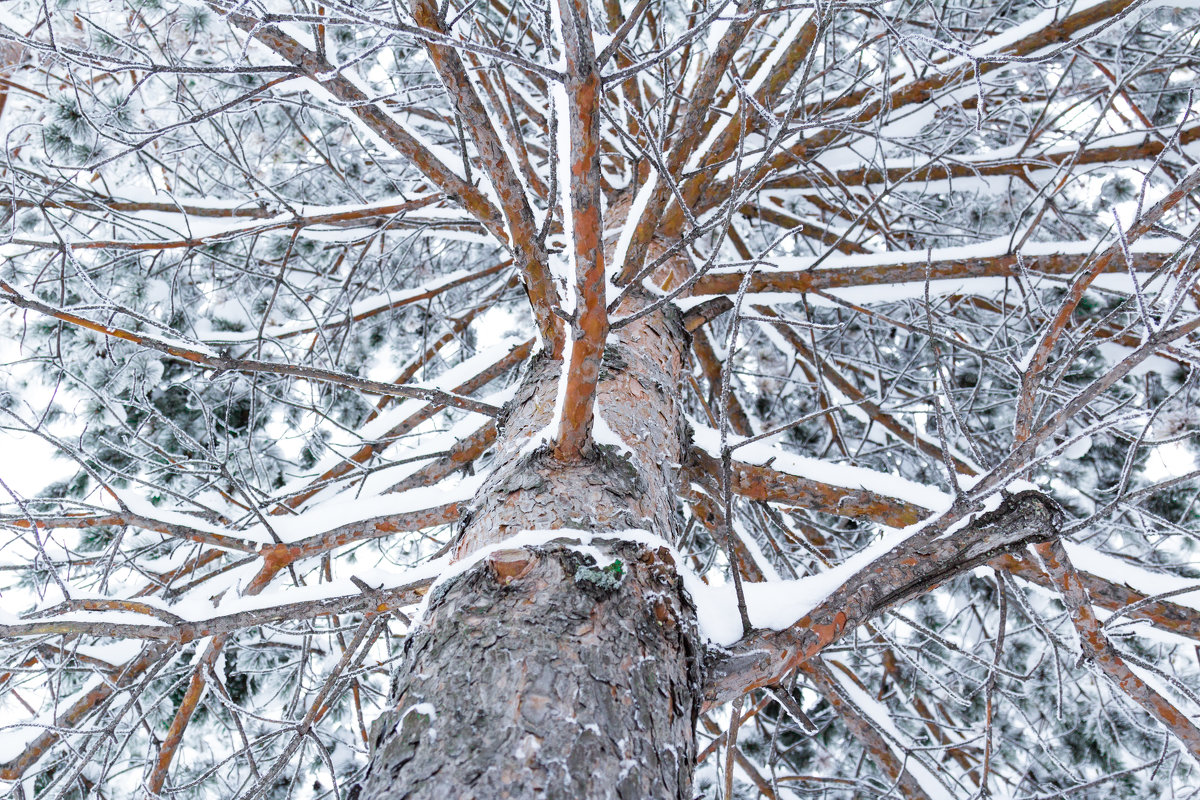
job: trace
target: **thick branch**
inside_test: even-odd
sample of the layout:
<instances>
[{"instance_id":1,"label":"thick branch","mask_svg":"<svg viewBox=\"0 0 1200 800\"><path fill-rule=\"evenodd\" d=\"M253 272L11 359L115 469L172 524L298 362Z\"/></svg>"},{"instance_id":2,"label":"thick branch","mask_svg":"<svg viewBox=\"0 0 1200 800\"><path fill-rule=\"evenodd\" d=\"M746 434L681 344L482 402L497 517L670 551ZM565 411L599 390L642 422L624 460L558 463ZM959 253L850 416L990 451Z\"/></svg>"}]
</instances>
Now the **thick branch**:
<instances>
[{"instance_id":1,"label":"thick branch","mask_svg":"<svg viewBox=\"0 0 1200 800\"><path fill-rule=\"evenodd\" d=\"M1084 586L1060 541L1050 541L1038 546L1037 551L1070 613L1077 632L1084 658L1099 669L1113 684L1163 724L1189 751L1195 759L1200 760L1200 731L1186 714L1132 671L1112 645L1090 605Z\"/></svg>"},{"instance_id":2,"label":"thick branch","mask_svg":"<svg viewBox=\"0 0 1200 800\"><path fill-rule=\"evenodd\" d=\"M784 473L770 467L760 466L734 461L731 465L731 488L734 493L752 500L773 502L792 506L810 508L838 516L887 520L886 524L896 527L912 525L929 514L928 510L901 500L880 495L864 489L838 486ZM693 448L687 467L689 477L702 482L713 480L721 471L719 459L698 448Z\"/></svg>"},{"instance_id":3,"label":"thick branch","mask_svg":"<svg viewBox=\"0 0 1200 800\"><path fill-rule=\"evenodd\" d=\"M432 403L421 408L381 434L372 436L370 441L313 480L309 487L285 500L276 514L286 513L289 508L297 508L331 482L354 471L401 437L445 408L442 404ZM514 348L501 359L473 377L455 387L456 393L461 393L477 391L525 360L532 350L534 340L530 339Z\"/></svg>"},{"instance_id":4,"label":"thick branch","mask_svg":"<svg viewBox=\"0 0 1200 800\"><path fill-rule=\"evenodd\" d=\"M766 187L774 189L816 189L837 185L858 188L876 185L894 186L900 183L924 183L943 180L1001 177L1025 178L1030 171L1054 169L1069 161L1073 165L1098 164L1108 166L1131 162L1150 161L1157 157L1167 148L1167 143L1148 137L1140 144L1091 147L1080 150L1072 148L1046 154L1000 159L960 160L949 157L923 166L867 167L840 170L834 173L836 181L823 178L819 172L807 171L787 175L767 182ZM1200 126L1182 130L1177 138L1180 146L1200 140Z\"/></svg>"},{"instance_id":5,"label":"thick branch","mask_svg":"<svg viewBox=\"0 0 1200 800\"><path fill-rule=\"evenodd\" d=\"M268 218L261 224L234 224L207 234L170 239L153 239L135 240L87 238L70 242L60 240L42 241L15 237L11 242L21 246L53 251L107 249L137 251L153 251L197 248L278 231L296 231L316 227L356 228L365 227L395 227L411 211L426 207L442 199L441 195L433 194L410 202L357 208L351 210L303 215L289 215L274 211L266 214L264 209L223 208L207 210L223 212L206 216ZM161 213L177 213L186 219L194 209L167 203L138 203L119 201L104 201L108 208L115 210L130 208ZM100 202L67 201L60 203L47 202L40 205L76 209L105 208ZM28 201L15 201L15 206L39 206ZM242 213L259 211L263 214Z\"/></svg>"},{"instance_id":6,"label":"thick branch","mask_svg":"<svg viewBox=\"0 0 1200 800\"><path fill-rule=\"evenodd\" d=\"M1130 588L1086 572L1076 572L1077 576L1093 605L1127 616L1131 620L1143 620L1160 629L1176 633L1200 642L1200 611L1166 601L1147 601L1146 596ZM1005 570L1024 581L1038 585L1053 591L1055 587L1052 580L1031 559L1019 559L1011 555L1004 555L992 561L991 566Z\"/></svg>"},{"instance_id":7,"label":"thick branch","mask_svg":"<svg viewBox=\"0 0 1200 800\"><path fill-rule=\"evenodd\" d=\"M370 128L421 171L436 186L447 195L460 201L467 210L501 241L507 241L501 215L479 190L468 183L442 162L396 120L372 103L363 91L325 59L274 27L260 23L258 19L236 12L228 13L217 7L234 25L252 36L305 75L321 85L343 103Z\"/></svg>"},{"instance_id":8,"label":"thick branch","mask_svg":"<svg viewBox=\"0 0 1200 800\"><path fill-rule=\"evenodd\" d=\"M486 451L498 438L499 430L495 420L490 420L470 434L457 440L440 458L427 464L409 475L396 484L388 487L387 492L396 493L420 487L431 486L458 470L468 469L471 463Z\"/></svg>"},{"instance_id":9,"label":"thick branch","mask_svg":"<svg viewBox=\"0 0 1200 800\"><path fill-rule=\"evenodd\" d=\"M801 68L812 52L819 29L819 14L811 13L772 67L755 96L755 100L764 108L773 107L780 92ZM747 125L758 126L766 122L746 103L740 102L735 113L724 122L724 129L706 153L708 164L723 164L731 157L745 133L744 129ZM685 182L681 190L684 204L689 208L695 207L699 198L711 182L711 175L708 170L700 169ZM662 220L663 230L679 230L684 217L682 207L676 205L669 208Z\"/></svg>"},{"instance_id":10,"label":"thick branch","mask_svg":"<svg viewBox=\"0 0 1200 800\"><path fill-rule=\"evenodd\" d=\"M946 580L1009 551L1019 549L1028 544L1050 540L1057 535L1060 512L1052 500L1037 492L1025 492L1006 498L996 510L984 514L951 533L920 531L848 576L843 583L793 626L780 631L754 631L726 652L710 656L704 697L707 706L722 704L754 688L782 683L792 670L852 630L913 597L928 592Z\"/></svg>"},{"instance_id":11,"label":"thick branch","mask_svg":"<svg viewBox=\"0 0 1200 800\"><path fill-rule=\"evenodd\" d=\"M628 220L637 223L620 272L619 282L627 282L637 274L645 259L651 240L659 230L659 221L672 195L670 187L672 181L677 179L698 145L708 133L712 123L705 124L711 102L722 80L726 78L729 66L740 45L753 26L763 5L762 0L751 0L737 10L737 15L725 31L692 87L683 120L675 133L676 139L665 165L667 174L659 177L638 220Z\"/></svg>"},{"instance_id":12,"label":"thick branch","mask_svg":"<svg viewBox=\"0 0 1200 800\"><path fill-rule=\"evenodd\" d=\"M188 726L203 696L206 685L207 673L212 667L221 651L225 642L224 637L217 637L212 640L200 661L194 666L188 687L164 738L154 767L146 783L152 797L162 790L171 764Z\"/></svg>"},{"instance_id":13,"label":"thick branch","mask_svg":"<svg viewBox=\"0 0 1200 800\"><path fill-rule=\"evenodd\" d=\"M258 543L214 531L207 531L178 523L167 522L127 511L74 514L0 517L0 525L27 530L34 524L40 529L83 529L105 526L131 526L176 538L213 546L221 549L254 553L260 548Z\"/></svg>"},{"instance_id":14,"label":"thick branch","mask_svg":"<svg viewBox=\"0 0 1200 800\"><path fill-rule=\"evenodd\" d=\"M576 459L590 439L598 381L609 324L606 306L606 285L599 153L600 131L600 83L593 45L587 0L559 0L559 6L563 21L562 28L567 70L566 88L570 134L569 228L574 247L576 304L569 363L564 367L568 373L556 454L561 459Z\"/></svg>"},{"instance_id":15,"label":"thick branch","mask_svg":"<svg viewBox=\"0 0 1200 800\"><path fill-rule=\"evenodd\" d=\"M134 201L96 194L88 194L85 199L73 200L29 199L10 195L0 195L0 205L15 208L62 209L129 214L152 212L159 214L176 214L184 217L272 220L268 227L239 229L259 232L275 228L291 228L321 225L357 227L366 220L392 217L425 207L441 199L440 194L433 194L410 201L377 205L365 204L356 208L336 211L321 211L319 206L307 208L308 214L289 216L279 209L260 205L193 205L185 201Z\"/></svg>"},{"instance_id":16,"label":"thick branch","mask_svg":"<svg viewBox=\"0 0 1200 800\"><path fill-rule=\"evenodd\" d=\"M453 46L426 41L426 50L444 85L458 115L468 131L476 149L478 161L495 191L508 227L509 240L516 260L523 270L530 299L542 335L552 352L557 352L562 330L550 310L557 302L557 296L549 270L547 254L539 237L528 199L504 144L467 73L466 66ZM438 6L433 0L413 0L411 7L414 18L422 28L444 36Z\"/></svg>"},{"instance_id":17,"label":"thick branch","mask_svg":"<svg viewBox=\"0 0 1200 800\"><path fill-rule=\"evenodd\" d=\"M908 526L934 512L929 509L862 489L847 489L780 472L772 468L733 461L731 487L734 492L749 499L819 509L823 512L897 528ZM1200 611L1166 601L1146 601L1146 595L1097 575L1081 571L1079 576L1093 603L1110 611L1123 613L1132 620L1143 620L1158 628L1200 641ZM1052 590L1054 586L1048 577L1029 560L1003 553L991 561L990 566L1007 571L1024 581ZM716 468L717 459L703 451L695 450L684 477L694 480L717 474L707 471Z\"/></svg>"}]
</instances>

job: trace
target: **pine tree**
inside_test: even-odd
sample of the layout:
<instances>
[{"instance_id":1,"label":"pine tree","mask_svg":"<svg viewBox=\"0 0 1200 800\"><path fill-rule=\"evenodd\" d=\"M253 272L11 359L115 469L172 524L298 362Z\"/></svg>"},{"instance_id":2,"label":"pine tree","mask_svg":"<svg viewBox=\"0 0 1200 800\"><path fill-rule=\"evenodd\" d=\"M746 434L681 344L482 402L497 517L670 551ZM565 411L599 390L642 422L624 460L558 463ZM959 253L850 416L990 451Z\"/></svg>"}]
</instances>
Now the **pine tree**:
<instances>
[{"instance_id":1,"label":"pine tree","mask_svg":"<svg viewBox=\"0 0 1200 800\"><path fill-rule=\"evenodd\" d=\"M863 3L488 1L14 0L0 7L0 128L5 138L0 286L0 559L0 784L11 797L436 798L1173 797L1195 792L1200 714L1197 419L1200 12L1183 1ZM35 487L37 454L54 451L53 475Z\"/></svg>"}]
</instances>

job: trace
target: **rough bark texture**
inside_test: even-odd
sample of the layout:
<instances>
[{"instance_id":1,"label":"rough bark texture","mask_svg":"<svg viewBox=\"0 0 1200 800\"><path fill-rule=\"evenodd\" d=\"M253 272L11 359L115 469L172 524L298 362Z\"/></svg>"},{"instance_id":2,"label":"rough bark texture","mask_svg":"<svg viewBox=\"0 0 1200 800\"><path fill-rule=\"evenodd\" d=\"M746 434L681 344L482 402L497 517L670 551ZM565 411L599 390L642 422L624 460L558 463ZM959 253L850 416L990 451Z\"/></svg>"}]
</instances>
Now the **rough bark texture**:
<instances>
[{"instance_id":1,"label":"rough bark texture","mask_svg":"<svg viewBox=\"0 0 1200 800\"><path fill-rule=\"evenodd\" d=\"M573 460L556 459L551 443L537 443L552 422L561 362L535 358L518 393L499 420L501 431L490 473L464 518L455 551L459 559L527 530L560 530L563 534L544 547L498 549L435 590L419 626L410 634L397 679L394 707L375 724L371 770L361 789L360 800L423 798L691 798L702 657L693 610L668 551L612 537L590 541L612 563L598 563L570 544L572 529L597 534L640 528L673 542L678 524L676 489L687 434L679 387L684 371L688 338L677 312L653 313L610 334L598 386L597 415L622 441L589 445ZM644 307L650 298L634 292L617 310L619 316Z\"/></svg>"},{"instance_id":2,"label":"rough bark texture","mask_svg":"<svg viewBox=\"0 0 1200 800\"><path fill-rule=\"evenodd\" d=\"M693 614L683 601L675 568L668 553L626 544L613 548L622 565L620 578L568 547L508 552L499 571L485 560L434 596L421 630L411 638L399 678L396 707L376 724L374 766L361 798L380 798L677 798L690 800L699 674ZM503 574L514 563L520 564L516 577ZM512 558L525 552L528 562Z\"/></svg>"},{"instance_id":3,"label":"rough bark texture","mask_svg":"<svg viewBox=\"0 0 1200 800\"><path fill-rule=\"evenodd\" d=\"M551 446L530 447L531 441L552 422L561 363L537 356L520 390L499 420L502 433L490 477L474 498L456 548L459 556L501 541L522 530L568 528L591 530L647 529L671 541L679 520L674 499L687 435L679 386L685 360L686 334L677 313L654 313L612 333L605 351L597 396L599 415L629 449L607 444L594 445L579 459L563 462L554 457Z\"/></svg>"}]
</instances>

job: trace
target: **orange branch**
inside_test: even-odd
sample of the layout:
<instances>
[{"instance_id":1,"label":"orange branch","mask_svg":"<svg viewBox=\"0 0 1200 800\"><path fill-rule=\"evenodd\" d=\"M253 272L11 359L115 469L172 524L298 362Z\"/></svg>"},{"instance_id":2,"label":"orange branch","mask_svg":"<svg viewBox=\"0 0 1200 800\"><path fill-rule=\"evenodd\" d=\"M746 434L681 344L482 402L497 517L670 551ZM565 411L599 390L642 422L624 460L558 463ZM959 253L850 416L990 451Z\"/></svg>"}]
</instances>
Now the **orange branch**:
<instances>
[{"instance_id":1,"label":"orange branch","mask_svg":"<svg viewBox=\"0 0 1200 800\"><path fill-rule=\"evenodd\" d=\"M1085 659L1099 668L1115 686L1162 723L1188 750L1194 758L1200 759L1200 731L1187 715L1161 694L1135 674L1111 645L1091 607L1084 586L1060 542L1052 541L1037 546L1037 551L1064 603L1070 612Z\"/></svg>"},{"instance_id":2,"label":"orange branch","mask_svg":"<svg viewBox=\"0 0 1200 800\"><path fill-rule=\"evenodd\" d=\"M966 180L981 177L1009 177L1024 178L1030 170L1053 169L1068 161L1075 165L1099 164L1104 165L1153 160L1167 148L1161 141L1149 140L1140 144L1089 148L996 160L962 161L945 160L920 167L902 167L886 168L868 167L840 170L834 173L837 183L852 188L860 188L876 185L894 186L899 183L922 183L959 178ZM767 181L764 187L774 189L818 189L833 183L833 179L823 180L819 172L803 171ZM1182 130L1177 141L1184 146L1200 139L1200 126Z\"/></svg>"},{"instance_id":3,"label":"orange branch","mask_svg":"<svg viewBox=\"0 0 1200 800\"><path fill-rule=\"evenodd\" d=\"M516 261L524 274L527 291L540 332L550 352L558 352L563 333L551 310L558 302L557 293L549 270L548 257L538 233L528 199L500 136L467 73L465 65L453 46L426 41L426 49L456 111L466 128L475 147L477 159L496 193L506 224L508 236L500 239L510 244ZM442 29L438 5L434 0L412 0L410 6L414 19L419 26L441 37L448 35Z\"/></svg>"},{"instance_id":4,"label":"orange branch","mask_svg":"<svg viewBox=\"0 0 1200 800\"><path fill-rule=\"evenodd\" d=\"M845 694L825 664L816 659L799 665L799 670L836 712L847 729L863 746L876 764L888 779L899 787L904 797L910 800L929 800L929 796L896 755L886 740L867 717Z\"/></svg>"},{"instance_id":5,"label":"orange branch","mask_svg":"<svg viewBox=\"0 0 1200 800\"><path fill-rule=\"evenodd\" d=\"M918 522L930 513L924 508L894 498L888 498L863 489L842 487L780 472L770 467L758 466L735 461L731 465L731 488L733 492L749 499L812 509L839 516L884 520L893 527L904 527ZM720 473L720 463L715 457L695 447L685 468L693 480L711 480Z\"/></svg>"},{"instance_id":6,"label":"orange branch","mask_svg":"<svg viewBox=\"0 0 1200 800\"><path fill-rule=\"evenodd\" d=\"M206 682L205 674L215 661L225 642L225 637L214 637L201 659L194 668L188 687L163 741L153 769L147 781L147 787L151 795L157 795L163 788L170 765L183 738L185 732L202 697Z\"/></svg>"},{"instance_id":7,"label":"orange branch","mask_svg":"<svg viewBox=\"0 0 1200 800\"><path fill-rule=\"evenodd\" d=\"M675 140L665 164L666 174L659 176L648 201L635 224L634 230L617 283L626 283L638 274L646 258L652 239L662 232L659 223L672 196L671 183L679 179L682 171L698 145L705 139L713 124L710 115L710 107L739 47L758 19L764 0L751 0L741 6L712 51L691 89L682 121L673 133Z\"/></svg>"},{"instance_id":8,"label":"orange branch","mask_svg":"<svg viewBox=\"0 0 1200 800\"><path fill-rule=\"evenodd\" d=\"M932 281L997 277L1014 277L1018 275L1018 256L1010 254L981 258L947 259L934 261L916 260L910 262L858 267L820 268L809 270L757 270L750 276L747 287L748 293L800 293L868 286L879 286ZM1024 271L1053 276L1069 276L1076 273L1085 256L1059 255L1020 255L1020 266ZM692 296L736 295L746 273L738 270L705 273L691 288ZM1173 257L1170 253L1132 253L1131 266L1135 272L1149 272L1159 269ZM1128 268L1122 260L1108 260L1100 266L1105 273L1125 272Z\"/></svg>"},{"instance_id":9,"label":"orange branch","mask_svg":"<svg viewBox=\"0 0 1200 800\"><path fill-rule=\"evenodd\" d=\"M172 646L164 641L145 648L140 656L126 664L118 675L102 681L77 700L66 710L57 716L53 727L45 731L26 746L22 753L6 763L0 765L0 781L19 781L23 774L62 737L62 731L76 726L95 708L118 692L130 686L170 651Z\"/></svg>"},{"instance_id":10,"label":"orange branch","mask_svg":"<svg viewBox=\"0 0 1200 800\"><path fill-rule=\"evenodd\" d=\"M606 304L606 285L599 150L600 132L600 80L595 59L587 0L559 0L567 65L566 89L570 132L570 165L569 210L576 276L576 303L569 362L564 365L567 375L561 423L555 450L556 457L565 460L577 459L590 441L597 387L609 325Z\"/></svg>"}]
</instances>

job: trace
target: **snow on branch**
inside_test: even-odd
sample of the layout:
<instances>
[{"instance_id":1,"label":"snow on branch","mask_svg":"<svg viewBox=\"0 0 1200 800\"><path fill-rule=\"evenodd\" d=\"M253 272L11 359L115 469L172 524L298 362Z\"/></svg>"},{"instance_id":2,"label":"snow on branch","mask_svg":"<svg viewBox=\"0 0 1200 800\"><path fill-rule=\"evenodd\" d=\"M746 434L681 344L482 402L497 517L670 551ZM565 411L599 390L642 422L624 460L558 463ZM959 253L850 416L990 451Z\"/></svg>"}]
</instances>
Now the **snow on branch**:
<instances>
[{"instance_id":1,"label":"snow on branch","mask_svg":"<svg viewBox=\"0 0 1200 800\"><path fill-rule=\"evenodd\" d=\"M0 637L9 638L60 635L146 640L182 644L205 637L229 634L250 627L358 612L373 614L386 613L417 604L446 561L431 561L403 575L386 588L365 590L357 585L363 581L344 580L299 590L295 587L272 594L241 598L226 604L244 609L216 615L185 615L161 607L161 603L101 598L83 598L65 601L53 607L41 610L35 619L17 619L5 614L0 622ZM299 593L310 596L283 603L279 600L295 598Z\"/></svg>"},{"instance_id":2,"label":"snow on branch","mask_svg":"<svg viewBox=\"0 0 1200 800\"><path fill-rule=\"evenodd\" d=\"M1082 581L1060 541L1054 540L1036 545L1037 553L1071 615L1084 660L1098 669L1109 681L1157 719L1185 746L1195 760L1200 761L1200 728L1179 708L1180 702L1167 697L1134 671L1127 662L1135 657L1123 657L1105 632L1090 603ZM1176 682L1175 686L1197 706L1197 698L1191 691Z\"/></svg>"},{"instance_id":3,"label":"snow on branch","mask_svg":"<svg viewBox=\"0 0 1200 800\"><path fill-rule=\"evenodd\" d=\"M566 371L561 422L557 434L556 454L561 458L578 458L591 438L602 358L609 331L606 297L607 280L603 238L602 184L600 168L600 77L594 49L587 0L562 0L558 4L566 66L565 101L567 134L559 146L560 171L567 166L560 192L563 198L565 232L573 246L571 255L575 273L569 355Z\"/></svg>"},{"instance_id":4,"label":"snow on branch","mask_svg":"<svg viewBox=\"0 0 1200 800\"><path fill-rule=\"evenodd\" d=\"M769 466L761 466L734 460L731 464L731 488L734 493L749 499L778 503L782 505L817 509L833 515L876 520L897 528L917 523L929 513L927 509L904 500L859 487L842 486L783 471ZM693 480L714 480L720 473L720 459L694 447L688 468Z\"/></svg>"},{"instance_id":5,"label":"snow on branch","mask_svg":"<svg viewBox=\"0 0 1200 800\"><path fill-rule=\"evenodd\" d=\"M977 248L977 254L966 252L956 255L920 252L872 254L868 256L829 258L816 269L803 264L777 270L756 268L748 280L748 292L753 294L818 292L876 287L879 291L873 297L889 301L897 299L897 285L912 284L915 292L922 293L928 281L931 293L944 294L971 290L973 286L991 288L983 279L1001 279L1017 277L1022 272L1059 277L1072 276L1085 260L1087 251L1080 252L1079 243L1071 243L1067 253L992 254L986 246ZM1179 244L1174 242L1164 242L1154 251L1132 252L1129 265L1119 259L1106 261L1101 268L1104 274L1151 273L1170 262ZM693 284L692 296L735 295L746 276L742 269L712 270ZM855 300L871 299L855 295Z\"/></svg>"},{"instance_id":6,"label":"snow on branch","mask_svg":"<svg viewBox=\"0 0 1200 800\"><path fill-rule=\"evenodd\" d=\"M937 524L923 528L876 557L872 547L831 571L830 580L842 579L837 587L793 625L782 630L755 630L724 652L715 651L707 669L705 701L708 706L722 704L754 688L779 684L798 666L850 631L909 599L929 591L946 580L1001 555L1058 536L1062 513L1054 501L1033 490L1006 497L998 507L946 532Z\"/></svg>"},{"instance_id":7,"label":"snow on branch","mask_svg":"<svg viewBox=\"0 0 1200 800\"><path fill-rule=\"evenodd\" d=\"M1014 152L1008 158L1002 153L990 153L985 157L949 156L924 163L916 159L909 159L903 164L888 159L884 164L840 169L834 174L840 183L856 186L879 185L893 187L906 183L928 187L931 182L940 181L951 182L959 189L974 182L985 182L990 178L1022 178L1040 171L1054 171L1067 161L1077 165L1090 164L1106 165L1147 163L1160 156L1169 144L1153 139L1140 140L1130 145L1120 141L1129 137L1121 136L1116 143L1101 144L1081 149L1072 145L1060 145L1037 154L1021 154ZM814 173L798 171L766 182L768 188L781 190L809 190L824 187L824 181ZM1181 130L1177 138L1179 146L1200 141L1200 126ZM997 190L1008 182L997 181Z\"/></svg>"},{"instance_id":8,"label":"snow on branch","mask_svg":"<svg viewBox=\"0 0 1200 800\"><path fill-rule=\"evenodd\" d=\"M551 310L558 302L557 292L553 283L543 238L539 236L529 198L514 165L514 146L497 127L473 84L460 54L454 46L426 40L426 50L466 131L475 147L477 160L488 179L499 203L498 207L505 220L508 235L500 240L511 247L515 260L523 272L530 301L542 336L551 351L557 351L561 335L560 327ZM434 0L412 0L410 7L414 19L422 29L444 37L442 14Z\"/></svg>"},{"instance_id":9,"label":"snow on branch","mask_svg":"<svg viewBox=\"0 0 1200 800\"><path fill-rule=\"evenodd\" d=\"M378 395L414 398L444 406L450 406L495 417L501 409L490 404L443 390L409 385L400 385L367 379L332 370L285 363L236 358L179 340L173 341L96 322L67 310L56 308L20 291L0 279L0 298L16 306L41 313L67 323L158 351L175 358L219 374L225 372L278 375L334 384Z\"/></svg>"}]
</instances>

